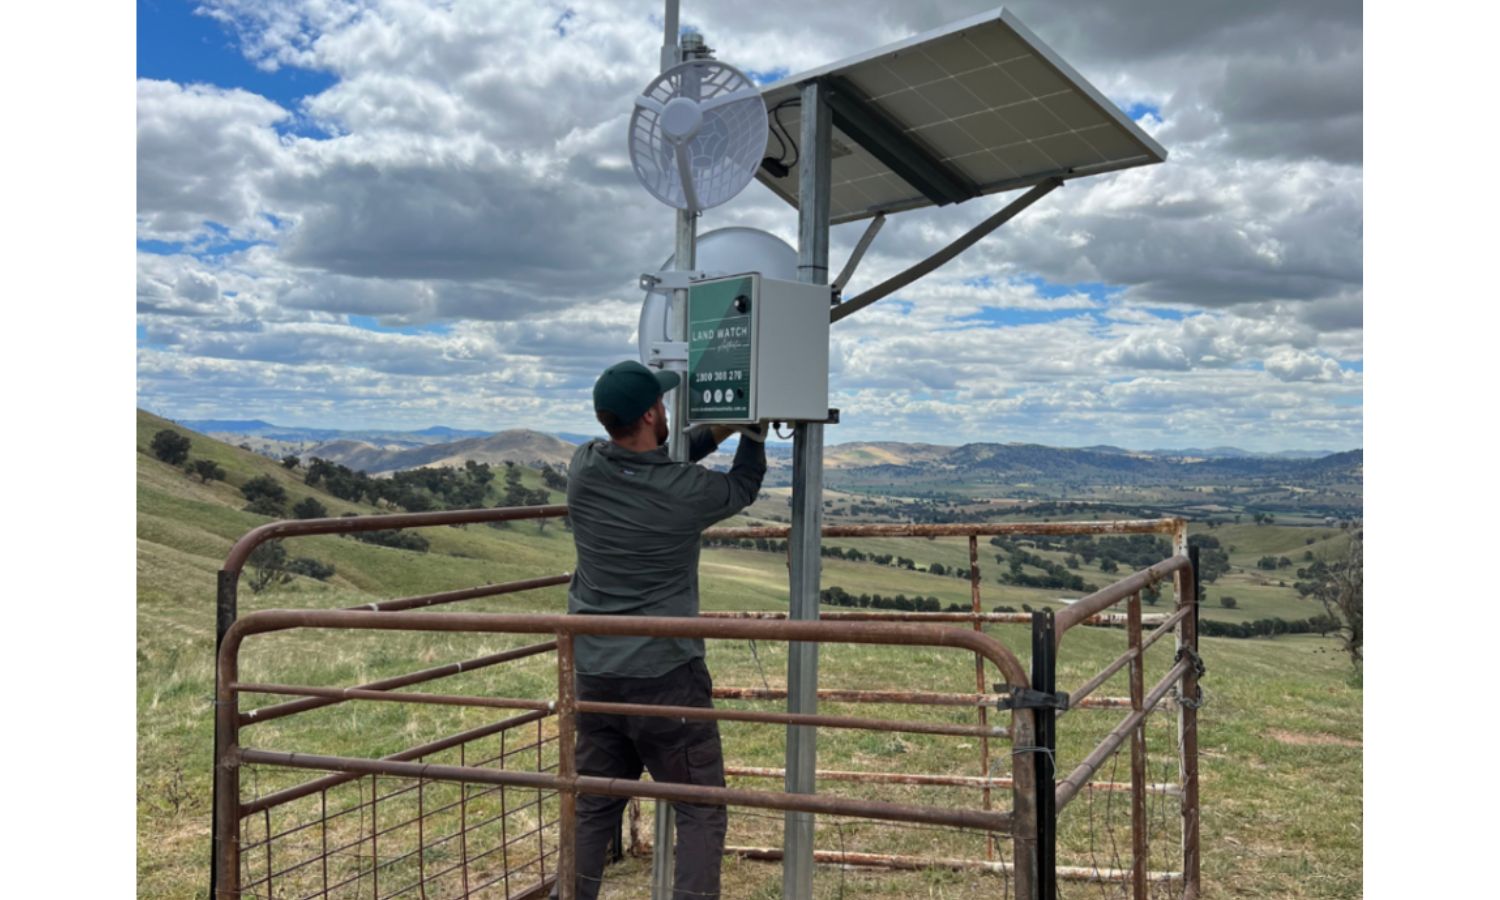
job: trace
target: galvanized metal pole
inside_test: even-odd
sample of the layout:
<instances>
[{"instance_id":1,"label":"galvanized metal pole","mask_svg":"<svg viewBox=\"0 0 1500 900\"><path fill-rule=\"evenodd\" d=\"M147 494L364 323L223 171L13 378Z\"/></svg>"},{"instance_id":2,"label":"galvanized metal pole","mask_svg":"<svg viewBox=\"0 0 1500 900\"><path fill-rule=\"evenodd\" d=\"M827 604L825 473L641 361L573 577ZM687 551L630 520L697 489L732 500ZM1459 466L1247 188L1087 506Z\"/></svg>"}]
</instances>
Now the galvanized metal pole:
<instances>
[{"instance_id":1,"label":"galvanized metal pole","mask_svg":"<svg viewBox=\"0 0 1500 900\"><path fill-rule=\"evenodd\" d=\"M688 404L685 365L681 372L684 384L672 392L672 407L669 419L669 456L674 461L687 462L689 454L685 433ZM693 270L696 265L696 212L679 210L676 214L674 269L681 271ZM673 294L670 313L672 340L685 343L688 338L688 290L675 290ZM675 56L674 64L703 54L704 44L701 35L691 34L683 36L680 46L676 45L675 23L676 17L675 10L670 10L668 19L674 31L668 38L674 42ZM690 73L685 76L684 92L690 95L697 95L696 78Z\"/></svg>"},{"instance_id":2,"label":"galvanized metal pole","mask_svg":"<svg viewBox=\"0 0 1500 900\"><path fill-rule=\"evenodd\" d=\"M665 801L656 801L654 817L651 889L653 900L671 900L673 885L675 837L673 805ZM671 393L668 451L672 461L687 462L689 455L685 431L688 402L685 370L679 370L684 384ZM675 217L674 270L692 270L696 263L696 213L678 210ZM661 54L661 71L665 71L686 59L686 48L679 44L679 0L667 0L664 19L664 41ZM670 333L674 341L686 342L688 291L675 290L670 305Z\"/></svg>"},{"instance_id":3,"label":"galvanized metal pole","mask_svg":"<svg viewBox=\"0 0 1500 900\"><path fill-rule=\"evenodd\" d=\"M799 178L799 282L828 284L831 167L830 156L831 115L822 85L812 82L801 86L801 158ZM816 620L819 616L823 475L823 423L797 423L794 430L790 594L789 619ZM784 836L783 897L787 900L808 900L812 897L814 819L810 813L787 812ZM789 648L788 675L788 711L801 713L817 712L818 644L793 642ZM789 726L787 736L786 791L790 793L814 793L816 789L816 728L809 726Z\"/></svg>"}]
</instances>

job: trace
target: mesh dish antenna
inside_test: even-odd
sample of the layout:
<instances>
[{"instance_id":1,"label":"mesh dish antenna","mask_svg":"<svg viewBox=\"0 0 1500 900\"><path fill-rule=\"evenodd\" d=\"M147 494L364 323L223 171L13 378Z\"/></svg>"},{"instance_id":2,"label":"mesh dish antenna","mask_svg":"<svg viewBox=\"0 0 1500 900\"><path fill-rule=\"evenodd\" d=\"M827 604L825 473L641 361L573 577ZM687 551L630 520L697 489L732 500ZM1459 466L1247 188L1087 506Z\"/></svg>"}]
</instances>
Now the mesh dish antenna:
<instances>
[{"instance_id":1,"label":"mesh dish antenna","mask_svg":"<svg viewBox=\"0 0 1500 900\"><path fill-rule=\"evenodd\" d=\"M766 106L756 85L738 69L714 59L689 60L662 73L637 97L629 128L629 153L635 173L644 187L661 202L676 209L698 212L726 203L744 189L755 175L764 156L768 134Z\"/></svg>"}]
</instances>

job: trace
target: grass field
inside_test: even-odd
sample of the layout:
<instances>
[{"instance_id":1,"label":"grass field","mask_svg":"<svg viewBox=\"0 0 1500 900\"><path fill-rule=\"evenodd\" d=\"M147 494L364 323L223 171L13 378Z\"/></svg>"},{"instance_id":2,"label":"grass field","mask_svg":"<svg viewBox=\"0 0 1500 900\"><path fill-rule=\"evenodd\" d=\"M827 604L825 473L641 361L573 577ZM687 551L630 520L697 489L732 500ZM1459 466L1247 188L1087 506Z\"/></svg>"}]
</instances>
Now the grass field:
<instances>
[{"instance_id":1,"label":"grass field","mask_svg":"<svg viewBox=\"0 0 1500 900\"><path fill-rule=\"evenodd\" d=\"M1207 703L1200 715L1205 897L1357 897L1361 895L1362 691L1330 640L1298 635L1270 640L1204 639ZM193 456L218 460L229 481L203 485L151 457L146 448L163 421L142 413L138 435L137 734L138 895L167 898L201 897L208 882L214 574L235 538L267 519L240 511L239 483L264 473L284 482L293 501L312 494L333 511L375 512L310 489L275 462L193 435ZM287 542L290 553L334 564L338 573L326 583L300 578L257 595L242 587L240 611L293 607L334 608L390 597L566 571L572 560L571 536L561 527L519 523L510 528L427 529L431 551L417 554L328 536ZM527 642L498 636L291 632L252 638L242 655L244 679L346 686ZM248 746L375 756L493 719L493 711L350 703L245 730ZM821 687L971 691L974 686L973 658L950 650L829 646L820 656ZM877 771L978 773L978 750L972 738L823 730L818 737L820 766ZM1250 568L1261 555L1298 552L1317 530L1243 525L1216 529L1237 568L1220 582L1241 600L1237 611L1207 608L1204 615L1284 615L1296 592L1254 582ZM713 549L702 556L702 596L707 609L780 609L786 605L786 561L775 553ZM997 876L936 871L895 874L822 869L818 870L818 896L997 897L1004 885ZM983 856L983 839L955 832L823 820L818 833L819 848L950 856ZM1063 864L1112 866L1128 821L1120 798L1086 794L1063 814ZM854 592L907 593L967 604L967 581L828 558L822 582ZM477 695L552 697L556 690L553 657L546 655L442 681L430 690ZM785 645L711 642L708 661L720 686L776 686L785 682ZM1064 690L1081 682L1122 648L1122 631L1082 629L1063 642L1059 680ZM777 728L727 722L722 729L730 763L780 767L784 732ZM1118 719L1118 712L1079 710L1060 723L1059 767L1069 770ZM934 788L862 787L827 781L820 790L912 802L978 805L977 792ZM777 865L730 860L725 867L726 897L767 899L780 893ZM558 588L464 604L464 611L562 611L565 594ZM779 819L737 809L731 813L730 843L780 846ZM1176 816L1172 803L1153 804L1154 868L1175 868ZM1169 780L1175 741L1170 712L1151 719L1152 781ZM968 556L964 541L892 541L889 551L927 563ZM609 871L610 897L641 897L649 865L634 859ZM986 573L984 605L1055 602L1055 592L1017 590L996 584ZM302 778L262 766L246 773L246 793L261 793ZM1030 640L1023 625L988 629L1025 659ZM912 719L912 709L864 706L824 710ZM1153 652L1148 685L1171 663L1166 642ZM1094 885L1065 885L1064 897L1109 896ZM1102 778L1128 779L1127 757L1105 765ZM1100 694L1125 694L1119 675ZM1007 768L1000 745L992 748L998 772ZM776 788L775 782L746 781L737 786ZM936 713L968 722L973 713Z\"/></svg>"}]
</instances>

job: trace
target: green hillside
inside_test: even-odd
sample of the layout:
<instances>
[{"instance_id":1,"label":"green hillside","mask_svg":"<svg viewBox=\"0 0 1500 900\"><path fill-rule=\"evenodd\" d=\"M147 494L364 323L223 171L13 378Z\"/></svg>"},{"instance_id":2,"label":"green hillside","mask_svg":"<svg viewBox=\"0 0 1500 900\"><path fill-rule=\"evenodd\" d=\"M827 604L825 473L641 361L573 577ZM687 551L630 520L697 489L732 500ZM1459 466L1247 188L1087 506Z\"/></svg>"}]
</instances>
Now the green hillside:
<instances>
[{"instance_id":1,"label":"green hillside","mask_svg":"<svg viewBox=\"0 0 1500 900\"><path fill-rule=\"evenodd\" d=\"M165 898L200 897L208 880L215 574L236 538L270 519L244 511L242 484L267 475L287 489L289 505L313 496L333 514L389 511L345 501L305 483L302 472L140 412L137 433L137 649L138 895ZM1329 640L1300 636L1273 640L1204 640L1209 701L1203 714L1205 896L1359 897L1361 693ZM337 608L381 599L568 571L574 558L570 534L560 526L521 522L504 529L478 526L421 530L431 543L426 553L381 547L333 536L287 540L289 555L315 559L337 570L326 582L300 576L256 595L241 580L240 611L291 607ZM499 636L293 632L248 641L242 657L245 679L344 686L528 642ZM255 746L373 756L494 718L489 711L381 703L348 704L246 730ZM973 690L973 659L950 651L827 646L820 665L823 687ZM961 739L824 730L818 744L825 767L978 773L974 746ZM1266 553L1290 555L1348 538L1304 529L1246 525L1216 529L1236 568L1220 580L1241 598L1238 611L1205 609L1205 615L1291 615L1286 588L1254 582L1254 561ZM742 549L705 550L701 570L703 604L707 609L784 609L788 600L783 555ZM1000 889L993 876L852 873L819 875L821 897L847 888L881 896L989 897ZM854 592L903 593L968 604L967 580L827 558L822 582ZM970 836L864 825L819 828L819 846L888 852L973 855L977 847ZM555 690L554 662L545 655L517 665L461 675L432 690L503 696L550 696ZM786 646L710 643L709 659L717 684L743 686L785 683ZM1082 630L1064 641L1060 679L1065 687L1081 681L1122 649L1120 631ZM779 766L783 730L735 723L722 728L731 762ZM1105 841L1122 807L1087 809L1081 803L1063 818L1069 862ZM226 479L205 484L151 455L155 433L169 427L191 438L190 459L211 459L225 469ZM1070 767L1116 722L1111 714L1079 711L1064 718L1059 762ZM887 540L862 544L912 558L920 564L968 565L965 541ZM772 897L780 874L775 866L731 861L724 879L732 897ZM982 543L985 606L1056 603L1060 592L1003 587L993 580L999 569ZM462 604L463 611L562 611L563 588ZM780 844L774 820L731 813L731 843ZM1170 715L1152 725L1153 781L1171 753ZM887 787L872 790L884 799L948 803L954 795ZM622 896L641 896L644 867L631 862L610 874L626 881ZM245 789L266 793L290 776L263 769L249 773ZM1026 657L1027 627L999 626L989 630ZM910 709L862 706L831 711L910 718ZM1171 867L1170 837L1161 839L1153 867ZM1111 578L1085 566L1079 574L1102 585ZM540 473L524 470L522 484L540 490ZM1119 676L1100 692L1120 696L1126 689ZM1163 646L1152 671L1165 671L1171 651ZM872 791L829 783L828 791Z\"/></svg>"}]
</instances>

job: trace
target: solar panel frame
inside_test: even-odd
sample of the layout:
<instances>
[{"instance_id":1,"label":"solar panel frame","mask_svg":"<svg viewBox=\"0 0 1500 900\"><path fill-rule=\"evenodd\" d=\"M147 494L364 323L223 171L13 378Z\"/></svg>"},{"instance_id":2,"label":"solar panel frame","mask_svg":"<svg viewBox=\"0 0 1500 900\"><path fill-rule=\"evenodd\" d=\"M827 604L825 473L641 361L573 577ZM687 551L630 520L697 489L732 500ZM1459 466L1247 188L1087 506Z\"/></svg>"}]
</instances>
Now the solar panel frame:
<instances>
[{"instance_id":1,"label":"solar panel frame","mask_svg":"<svg viewBox=\"0 0 1500 900\"><path fill-rule=\"evenodd\" d=\"M980 196L1029 187L1053 177L1074 178L1164 162L1168 152L1008 11L1002 7L762 87L768 111L780 108L780 121L794 140L800 126L800 107L786 104L799 98L799 85L814 80L842 81L864 94L863 104L897 125L906 139L935 159L955 177L976 185ZM933 205L935 201L836 126L833 139L852 150L832 160L831 223L836 224ZM795 208L798 204L798 166L792 165L786 177L777 178L762 167L755 177ZM773 138L768 141L768 156L780 149Z\"/></svg>"}]
</instances>

